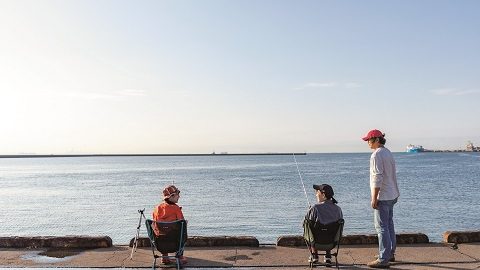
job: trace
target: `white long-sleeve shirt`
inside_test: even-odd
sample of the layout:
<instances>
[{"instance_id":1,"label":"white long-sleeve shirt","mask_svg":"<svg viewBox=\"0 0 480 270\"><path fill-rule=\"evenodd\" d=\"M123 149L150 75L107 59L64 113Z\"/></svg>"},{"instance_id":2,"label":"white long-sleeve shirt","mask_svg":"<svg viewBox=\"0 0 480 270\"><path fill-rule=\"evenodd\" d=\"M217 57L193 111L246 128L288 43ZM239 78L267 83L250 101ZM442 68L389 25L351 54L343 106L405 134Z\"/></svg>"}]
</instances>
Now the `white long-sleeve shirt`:
<instances>
[{"instance_id":1,"label":"white long-sleeve shirt","mask_svg":"<svg viewBox=\"0 0 480 270\"><path fill-rule=\"evenodd\" d=\"M370 187L372 194L373 194L375 188L380 188L378 195L378 200L393 200L399 197L400 194L399 191L396 174L396 168L394 159L392 154L387 148L383 147L378 147L372 154L370 160Z\"/></svg>"}]
</instances>

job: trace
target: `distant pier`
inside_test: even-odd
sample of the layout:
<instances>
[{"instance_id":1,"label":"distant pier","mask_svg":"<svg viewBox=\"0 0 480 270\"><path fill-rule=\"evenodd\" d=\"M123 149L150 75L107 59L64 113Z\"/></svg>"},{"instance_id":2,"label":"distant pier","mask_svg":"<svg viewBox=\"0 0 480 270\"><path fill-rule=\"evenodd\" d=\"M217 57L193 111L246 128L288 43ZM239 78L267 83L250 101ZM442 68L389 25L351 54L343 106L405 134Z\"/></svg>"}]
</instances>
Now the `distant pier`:
<instances>
[{"instance_id":1,"label":"distant pier","mask_svg":"<svg viewBox=\"0 0 480 270\"><path fill-rule=\"evenodd\" d=\"M480 147L476 146L470 141L468 141L465 148L465 149L444 150L434 149L432 150L423 148L423 146L410 144L406 147L407 152L412 153L431 152L437 152L442 153L447 152L445 153L458 152L480 152Z\"/></svg>"}]
</instances>

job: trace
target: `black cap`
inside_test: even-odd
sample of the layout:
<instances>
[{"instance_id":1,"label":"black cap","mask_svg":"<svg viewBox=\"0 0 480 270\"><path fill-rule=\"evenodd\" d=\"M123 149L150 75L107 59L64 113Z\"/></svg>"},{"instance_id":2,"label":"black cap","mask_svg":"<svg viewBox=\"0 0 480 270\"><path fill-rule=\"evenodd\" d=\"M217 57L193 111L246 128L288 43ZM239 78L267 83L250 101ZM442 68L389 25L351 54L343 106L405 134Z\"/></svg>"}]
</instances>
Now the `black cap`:
<instances>
[{"instance_id":1,"label":"black cap","mask_svg":"<svg viewBox=\"0 0 480 270\"><path fill-rule=\"evenodd\" d=\"M320 185L313 185L313 188L316 190L318 190L324 193L327 198L327 199L331 199L335 202L333 203L337 203L337 202L334 198L333 200L334 193L333 189L330 185L326 184L322 184Z\"/></svg>"}]
</instances>

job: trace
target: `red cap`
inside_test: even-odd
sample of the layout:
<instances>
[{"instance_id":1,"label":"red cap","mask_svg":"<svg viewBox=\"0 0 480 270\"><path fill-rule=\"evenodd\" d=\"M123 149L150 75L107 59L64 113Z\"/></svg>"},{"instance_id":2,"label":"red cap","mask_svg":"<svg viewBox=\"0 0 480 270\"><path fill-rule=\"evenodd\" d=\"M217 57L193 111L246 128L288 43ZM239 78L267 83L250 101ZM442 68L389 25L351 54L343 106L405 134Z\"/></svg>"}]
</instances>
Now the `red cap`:
<instances>
[{"instance_id":1,"label":"red cap","mask_svg":"<svg viewBox=\"0 0 480 270\"><path fill-rule=\"evenodd\" d=\"M366 141L372 138L383 137L384 137L384 134L380 131L376 129L372 130L371 130L362 138L365 142Z\"/></svg>"}]
</instances>

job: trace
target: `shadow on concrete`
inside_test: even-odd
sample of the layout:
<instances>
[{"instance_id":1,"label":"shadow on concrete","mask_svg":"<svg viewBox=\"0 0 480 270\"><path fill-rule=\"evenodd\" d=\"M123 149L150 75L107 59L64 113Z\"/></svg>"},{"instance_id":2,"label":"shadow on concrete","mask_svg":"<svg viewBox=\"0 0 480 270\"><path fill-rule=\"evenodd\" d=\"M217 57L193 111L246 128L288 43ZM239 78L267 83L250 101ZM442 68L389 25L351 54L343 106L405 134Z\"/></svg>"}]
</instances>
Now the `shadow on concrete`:
<instances>
[{"instance_id":1,"label":"shadow on concrete","mask_svg":"<svg viewBox=\"0 0 480 270\"><path fill-rule=\"evenodd\" d=\"M56 248L51 248L37 254L40 256L44 256L56 258L63 258L71 256L77 255L84 251L85 250L76 249Z\"/></svg>"},{"instance_id":2,"label":"shadow on concrete","mask_svg":"<svg viewBox=\"0 0 480 270\"><path fill-rule=\"evenodd\" d=\"M234 266L233 264L219 261L215 261L211 260L196 258L187 257L188 259L188 263L183 267L188 268L192 267L199 268L197 267L219 268L223 267L228 268L230 268Z\"/></svg>"}]
</instances>

